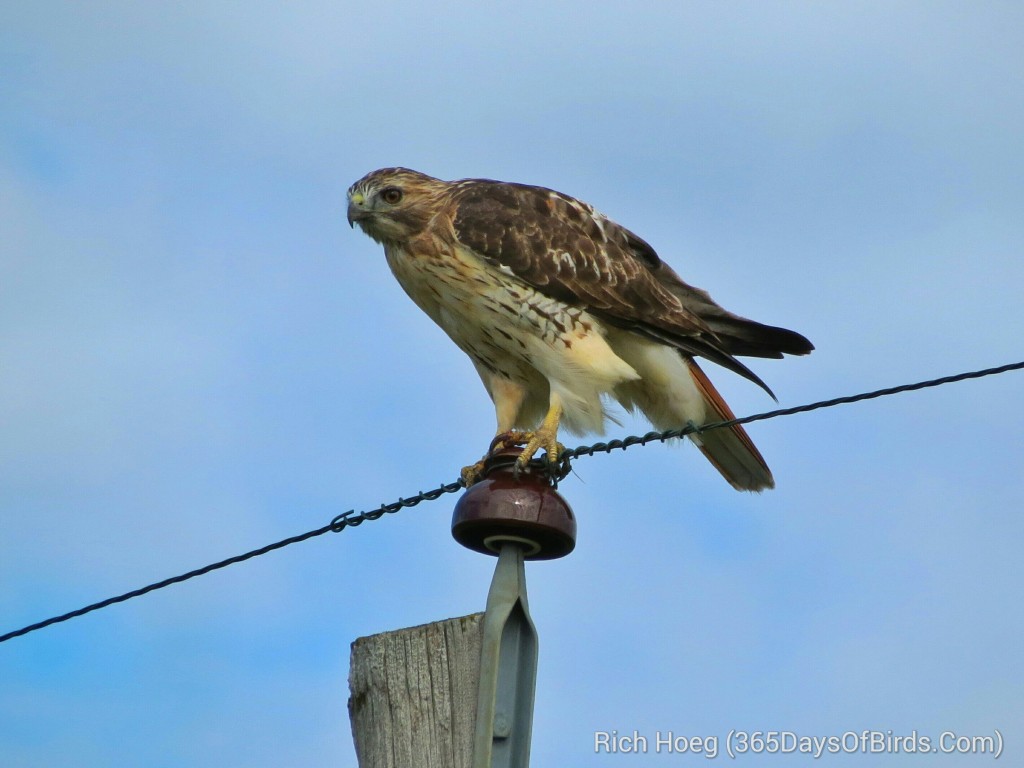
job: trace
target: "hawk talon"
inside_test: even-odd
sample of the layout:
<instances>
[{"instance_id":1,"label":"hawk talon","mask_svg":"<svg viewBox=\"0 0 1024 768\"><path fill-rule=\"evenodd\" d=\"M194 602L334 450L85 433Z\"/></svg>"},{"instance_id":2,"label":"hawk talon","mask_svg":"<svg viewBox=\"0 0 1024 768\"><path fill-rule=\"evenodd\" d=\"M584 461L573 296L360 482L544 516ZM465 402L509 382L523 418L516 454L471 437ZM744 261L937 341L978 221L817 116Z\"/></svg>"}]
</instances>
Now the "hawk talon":
<instances>
[{"instance_id":1,"label":"hawk talon","mask_svg":"<svg viewBox=\"0 0 1024 768\"><path fill-rule=\"evenodd\" d=\"M518 430L510 430L498 434L492 440L485 455L478 461L471 465L462 468L460 475L463 483L467 489L481 479L487 460L491 457L509 448L522 445L527 446L524 452L529 449L529 443L534 440L536 433ZM521 461L522 456L518 457L513 470L513 475L517 480L520 473L539 446L535 446L525 461Z\"/></svg>"},{"instance_id":2,"label":"hawk talon","mask_svg":"<svg viewBox=\"0 0 1024 768\"><path fill-rule=\"evenodd\" d=\"M517 430L509 430L509 431L498 433L491 442L486 455L489 456L514 446L525 445L530 440L530 433Z\"/></svg>"},{"instance_id":3,"label":"hawk talon","mask_svg":"<svg viewBox=\"0 0 1024 768\"><path fill-rule=\"evenodd\" d=\"M544 454L548 472L551 477L558 477L564 460L562 455L566 450L564 445L556 442L557 452L553 458L549 453Z\"/></svg>"},{"instance_id":4,"label":"hawk talon","mask_svg":"<svg viewBox=\"0 0 1024 768\"><path fill-rule=\"evenodd\" d=\"M461 480L466 488L469 488L481 479L485 465L485 459L482 459L471 465L463 467L460 473Z\"/></svg>"},{"instance_id":5,"label":"hawk talon","mask_svg":"<svg viewBox=\"0 0 1024 768\"><path fill-rule=\"evenodd\" d=\"M545 453L543 461L547 464L549 470L557 466L561 455L565 450L565 446L556 440L544 441L542 435L535 433L517 459L516 464L517 468L522 469L528 465L540 448L544 447Z\"/></svg>"}]
</instances>

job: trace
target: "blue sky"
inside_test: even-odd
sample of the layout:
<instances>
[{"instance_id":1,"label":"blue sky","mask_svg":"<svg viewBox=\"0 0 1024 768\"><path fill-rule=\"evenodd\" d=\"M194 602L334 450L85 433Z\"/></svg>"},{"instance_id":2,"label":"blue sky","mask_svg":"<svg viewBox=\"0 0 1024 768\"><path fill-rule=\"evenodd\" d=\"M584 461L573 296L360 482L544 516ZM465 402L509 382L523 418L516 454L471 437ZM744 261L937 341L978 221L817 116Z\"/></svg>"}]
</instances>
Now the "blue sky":
<instances>
[{"instance_id":1,"label":"blue sky","mask_svg":"<svg viewBox=\"0 0 1024 768\"><path fill-rule=\"evenodd\" d=\"M1022 359L1024 259L1024 10L1012 3L583 3L395 3L4 4L0 16L0 626L3 631L319 526L347 508L367 508L450 480L487 445L494 413L469 362L398 289L376 245L344 223L344 190L373 168L401 164L444 178L479 176L546 185L584 199L645 238L688 280L737 313L804 332L818 347L811 357L752 364L787 405ZM530 565L526 576L542 645L533 751L535 765L656 764L677 757L594 755L595 730L718 736L743 727L824 736L857 729L1004 735L1010 761L1024 739L1024 613L1021 373L752 426L779 486L763 496L734 493L691 447L653 446L580 461L562 489L580 520L578 548L569 559ZM453 495L363 527L303 544L0 646L0 764L7 766L355 765L346 713L348 646L357 637L482 610L494 561L456 546L448 532ZM755 386L706 366L739 415L774 406ZM913 757L831 758L842 765L903 765ZM981 765L992 757L946 756L941 765ZM625 417L622 434L648 428Z\"/></svg>"}]
</instances>

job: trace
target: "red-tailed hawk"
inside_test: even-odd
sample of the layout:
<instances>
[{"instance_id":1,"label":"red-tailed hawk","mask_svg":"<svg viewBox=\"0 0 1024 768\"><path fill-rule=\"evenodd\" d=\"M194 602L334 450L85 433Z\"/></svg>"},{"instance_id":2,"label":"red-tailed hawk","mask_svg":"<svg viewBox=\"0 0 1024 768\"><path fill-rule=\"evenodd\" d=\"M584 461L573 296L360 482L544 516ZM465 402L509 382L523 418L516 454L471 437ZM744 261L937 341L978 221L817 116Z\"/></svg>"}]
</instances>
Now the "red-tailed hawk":
<instances>
[{"instance_id":1,"label":"red-tailed hawk","mask_svg":"<svg viewBox=\"0 0 1024 768\"><path fill-rule=\"evenodd\" d=\"M388 265L408 295L471 358L496 408L498 437L527 443L519 460L523 465L543 446L553 461L558 453L557 430L560 424L573 433L602 432L608 416L601 396L608 395L629 409L640 409L657 429L671 429L734 418L732 412L693 359L698 355L719 364L772 391L735 356L776 357L810 353L813 344L796 332L751 321L721 309L705 291L684 283L644 240L579 200L546 188L481 179L447 182L402 167L377 170L357 181L348 191L348 220L383 245ZM775 486L768 466L742 426L710 431L693 439L713 465L736 489L758 491Z\"/></svg>"}]
</instances>

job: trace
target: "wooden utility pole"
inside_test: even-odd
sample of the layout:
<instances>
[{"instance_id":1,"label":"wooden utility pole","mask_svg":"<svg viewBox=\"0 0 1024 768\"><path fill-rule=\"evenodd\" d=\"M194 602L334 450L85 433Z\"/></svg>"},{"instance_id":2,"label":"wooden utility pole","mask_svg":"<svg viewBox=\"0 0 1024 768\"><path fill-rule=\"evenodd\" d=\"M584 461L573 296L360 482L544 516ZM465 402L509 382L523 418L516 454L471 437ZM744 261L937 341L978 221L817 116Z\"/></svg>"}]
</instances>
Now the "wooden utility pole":
<instances>
[{"instance_id":1,"label":"wooden utility pole","mask_svg":"<svg viewBox=\"0 0 1024 768\"><path fill-rule=\"evenodd\" d=\"M359 768L470 768L477 706L483 613L471 615L361 638L353 642L351 652L349 713Z\"/></svg>"},{"instance_id":2,"label":"wooden utility pole","mask_svg":"<svg viewBox=\"0 0 1024 768\"><path fill-rule=\"evenodd\" d=\"M546 463L533 461L522 472L516 462L520 448L492 453L486 460L483 480L470 487L457 503L453 514L452 535L463 546L498 558L487 601L487 612L362 638L352 644L349 710L359 768L528 768L538 653L537 633L528 609L524 560L561 558L574 550L576 534L576 520L566 501L558 494Z\"/></svg>"}]
</instances>

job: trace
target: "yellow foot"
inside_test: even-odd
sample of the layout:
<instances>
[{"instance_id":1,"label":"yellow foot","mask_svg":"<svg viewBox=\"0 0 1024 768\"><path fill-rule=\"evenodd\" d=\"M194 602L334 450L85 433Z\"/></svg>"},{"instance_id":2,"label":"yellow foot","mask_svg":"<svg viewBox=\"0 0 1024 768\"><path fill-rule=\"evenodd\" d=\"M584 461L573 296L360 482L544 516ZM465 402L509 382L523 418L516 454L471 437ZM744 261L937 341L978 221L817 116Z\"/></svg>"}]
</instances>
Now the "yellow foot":
<instances>
[{"instance_id":1,"label":"yellow foot","mask_svg":"<svg viewBox=\"0 0 1024 768\"><path fill-rule=\"evenodd\" d=\"M527 433L514 430L498 434L491 442L487 452L480 460L471 465L462 468L460 475L464 485L468 488L481 479L487 459L493 455L510 447L525 444L530 437Z\"/></svg>"},{"instance_id":2,"label":"yellow foot","mask_svg":"<svg viewBox=\"0 0 1024 768\"><path fill-rule=\"evenodd\" d=\"M491 442L488 451L485 457L493 455L508 448L515 446L526 445L534 433L517 430L508 430L510 431L499 433Z\"/></svg>"},{"instance_id":3,"label":"yellow foot","mask_svg":"<svg viewBox=\"0 0 1024 768\"><path fill-rule=\"evenodd\" d=\"M467 489L480 480L485 466L485 457L473 464L462 468L460 475L464 485Z\"/></svg>"},{"instance_id":4,"label":"yellow foot","mask_svg":"<svg viewBox=\"0 0 1024 768\"><path fill-rule=\"evenodd\" d=\"M556 430L547 430L542 427L535 431L525 431L513 430L499 434L491 441L487 456L493 455L512 446L524 446L523 450L517 459L517 466L520 470L526 466L540 448L544 448L546 452L546 458L550 464L556 463L561 452L565 450L564 446L556 440Z\"/></svg>"},{"instance_id":5,"label":"yellow foot","mask_svg":"<svg viewBox=\"0 0 1024 768\"><path fill-rule=\"evenodd\" d=\"M557 432L562 412L560 401L556 394L552 392L550 408L540 427L536 430L526 435L528 439L521 453L516 462L516 469L520 471L525 468L539 449L544 447L546 454L546 461L550 470L555 467L564 448L557 440Z\"/></svg>"},{"instance_id":6,"label":"yellow foot","mask_svg":"<svg viewBox=\"0 0 1024 768\"><path fill-rule=\"evenodd\" d=\"M475 463L462 468L460 475L464 484L467 488L479 481L482 477L487 459L497 453L514 446L524 446L523 450L516 460L514 471L517 476L522 471L541 448L545 449L545 459L550 467L556 464L565 447L555 439L555 430L546 430L542 428L535 431L525 431L513 430L499 434L493 439L485 456Z\"/></svg>"},{"instance_id":7,"label":"yellow foot","mask_svg":"<svg viewBox=\"0 0 1024 768\"><path fill-rule=\"evenodd\" d=\"M547 430L543 428L524 434L524 447L522 452L516 460L516 471L524 470L538 450L542 448L545 450L545 459L549 467L556 465L561 454L566 448L556 440L556 430Z\"/></svg>"}]
</instances>

